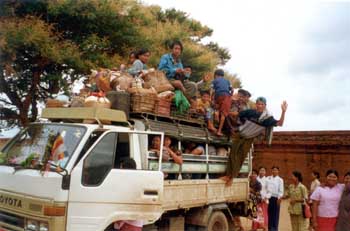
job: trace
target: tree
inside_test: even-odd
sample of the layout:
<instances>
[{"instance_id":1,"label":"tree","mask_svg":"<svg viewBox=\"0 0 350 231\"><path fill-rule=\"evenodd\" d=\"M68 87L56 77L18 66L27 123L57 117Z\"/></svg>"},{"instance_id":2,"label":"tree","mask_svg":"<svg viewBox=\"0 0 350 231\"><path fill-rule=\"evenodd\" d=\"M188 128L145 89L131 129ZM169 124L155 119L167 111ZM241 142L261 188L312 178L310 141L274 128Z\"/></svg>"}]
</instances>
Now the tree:
<instances>
[{"instance_id":1,"label":"tree","mask_svg":"<svg viewBox=\"0 0 350 231\"><path fill-rule=\"evenodd\" d=\"M61 77L64 73L69 74L68 67L73 66L78 70L83 66L79 57L79 51L75 45L67 41L60 41L53 31L51 27L44 22L36 18L30 17L22 19L13 18L0 21L0 35L1 39L0 44L1 55L0 68L0 92L5 93L9 100L1 100L6 105L12 105L16 106L17 110L5 111L3 107L3 114L12 116L18 109L17 118L23 125L36 119L38 113L37 108L38 99L43 99L47 98L48 94L57 93L59 89L59 82L67 80Z\"/></svg>"},{"instance_id":2,"label":"tree","mask_svg":"<svg viewBox=\"0 0 350 231\"><path fill-rule=\"evenodd\" d=\"M151 50L152 54L149 65L154 67L158 65L160 56L168 51L169 42L175 39L181 40L185 46L183 54L183 63L192 66L194 71L193 78L197 81L204 73L214 71L217 65L227 61L230 57L228 52L215 43L204 45L200 41L212 34L212 29L191 18L184 12L173 9L163 10L158 6L145 6L135 0L111 0L107 1L97 0L35 0L31 1L9 0L2 0L0 6L0 92L7 96L1 98L1 114L6 118L15 118L24 126L35 120L38 114L37 104L58 93L69 92L71 83L78 78L88 75L91 68L101 67L105 68L116 67L125 62L130 51L145 47Z\"/></svg>"}]
</instances>

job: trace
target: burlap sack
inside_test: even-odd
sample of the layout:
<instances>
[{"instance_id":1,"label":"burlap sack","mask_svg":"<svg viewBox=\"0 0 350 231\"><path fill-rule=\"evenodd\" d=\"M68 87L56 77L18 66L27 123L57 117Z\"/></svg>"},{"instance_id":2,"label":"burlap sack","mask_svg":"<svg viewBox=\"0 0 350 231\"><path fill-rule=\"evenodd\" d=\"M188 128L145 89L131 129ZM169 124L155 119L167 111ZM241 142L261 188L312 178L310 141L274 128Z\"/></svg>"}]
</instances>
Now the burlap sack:
<instances>
[{"instance_id":1,"label":"burlap sack","mask_svg":"<svg viewBox=\"0 0 350 231\"><path fill-rule=\"evenodd\" d=\"M73 96L70 104L70 107L84 107L85 102L85 98L80 96L74 96L74 98Z\"/></svg>"},{"instance_id":2,"label":"burlap sack","mask_svg":"<svg viewBox=\"0 0 350 231\"><path fill-rule=\"evenodd\" d=\"M127 91L131 86L131 84L134 78L132 76L125 72L115 71L111 71L109 72L110 80L110 86L112 90L123 91Z\"/></svg>"},{"instance_id":3,"label":"burlap sack","mask_svg":"<svg viewBox=\"0 0 350 231\"><path fill-rule=\"evenodd\" d=\"M174 89L174 88L170 83L163 72L161 71L155 70L157 71L148 72L144 78L145 83L144 84L144 88L147 88L154 87L157 92L160 93L166 91L173 91Z\"/></svg>"}]
</instances>

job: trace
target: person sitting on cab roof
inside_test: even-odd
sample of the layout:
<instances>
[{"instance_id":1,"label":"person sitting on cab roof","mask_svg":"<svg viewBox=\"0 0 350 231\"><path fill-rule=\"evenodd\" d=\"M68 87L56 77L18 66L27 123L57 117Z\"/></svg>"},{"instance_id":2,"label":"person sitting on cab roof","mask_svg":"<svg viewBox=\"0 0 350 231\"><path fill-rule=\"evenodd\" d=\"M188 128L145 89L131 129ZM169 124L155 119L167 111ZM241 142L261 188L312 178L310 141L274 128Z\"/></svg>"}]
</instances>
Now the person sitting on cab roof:
<instances>
[{"instance_id":1,"label":"person sitting on cab roof","mask_svg":"<svg viewBox=\"0 0 350 231\"><path fill-rule=\"evenodd\" d=\"M120 67L120 71L126 71L126 69L131 67L136 59L136 53L138 52L134 51L131 51L129 54L128 58L128 62L125 66L125 64L121 64Z\"/></svg>"},{"instance_id":2,"label":"person sitting on cab roof","mask_svg":"<svg viewBox=\"0 0 350 231\"><path fill-rule=\"evenodd\" d=\"M184 68L180 58L181 54L183 50L183 44L179 41L175 41L170 45L171 53L165 54L161 57L158 69L164 72L166 76L175 89L182 91L187 98L192 102L196 95L196 84L189 80L192 70L191 66Z\"/></svg>"},{"instance_id":3,"label":"person sitting on cab roof","mask_svg":"<svg viewBox=\"0 0 350 231\"><path fill-rule=\"evenodd\" d=\"M171 141L170 137L166 136L164 138L163 152L162 155L162 160L165 161L169 161L170 157L171 158L173 159L175 163L180 165L183 163L183 159L182 158L179 154L182 154L172 150L170 146L172 141ZM161 136L155 136L152 140L152 145L150 151L154 151L157 155L159 158L160 154Z\"/></svg>"},{"instance_id":4,"label":"person sitting on cab roof","mask_svg":"<svg viewBox=\"0 0 350 231\"><path fill-rule=\"evenodd\" d=\"M136 58L132 65L128 70L128 73L133 76L135 77L136 76L143 73L144 70L147 70L147 64L150 57L150 52L148 49L144 48L141 48L136 54Z\"/></svg>"}]
</instances>

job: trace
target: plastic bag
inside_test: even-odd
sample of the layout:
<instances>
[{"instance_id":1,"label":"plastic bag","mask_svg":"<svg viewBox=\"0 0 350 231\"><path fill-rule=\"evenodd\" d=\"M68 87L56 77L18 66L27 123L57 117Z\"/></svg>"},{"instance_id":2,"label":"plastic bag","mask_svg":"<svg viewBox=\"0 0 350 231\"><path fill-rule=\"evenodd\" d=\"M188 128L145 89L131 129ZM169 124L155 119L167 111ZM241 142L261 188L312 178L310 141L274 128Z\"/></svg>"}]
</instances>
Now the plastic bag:
<instances>
[{"instance_id":1,"label":"plastic bag","mask_svg":"<svg viewBox=\"0 0 350 231\"><path fill-rule=\"evenodd\" d=\"M188 111L190 107L190 104L187 99L182 92L182 91L179 90L175 90L175 97L174 99L177 112L183 113Z\"/></svg>"}]
</instances>

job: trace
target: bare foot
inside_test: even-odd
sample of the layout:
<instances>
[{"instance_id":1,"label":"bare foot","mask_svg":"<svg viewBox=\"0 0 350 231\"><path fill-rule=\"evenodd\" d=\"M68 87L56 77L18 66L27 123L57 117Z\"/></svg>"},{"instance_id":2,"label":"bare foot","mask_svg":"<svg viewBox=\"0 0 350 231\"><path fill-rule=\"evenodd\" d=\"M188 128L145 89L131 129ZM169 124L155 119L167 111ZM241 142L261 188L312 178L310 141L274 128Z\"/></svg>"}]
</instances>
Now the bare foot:
<instances>
[{"instance_id":1,"label":"bare foot","mask_svg":"<svg viewBox=\"0 0 350 231\"><path fill-rule=\"evenodd\" d=\"M219 131L215 134L220 137L224 135L223 134L221 131Z\"/></svg>"},{"instance_id":2,"label":"bare foot","mask_svg":"<svg viewBox=\"0 0 350 231\"><path fill-rule=\"evenodd\" d=\"M216 128L212 126L208 126L208 130L213 133L217 133L217 129Z\"/></svg>"}]
</instances>

